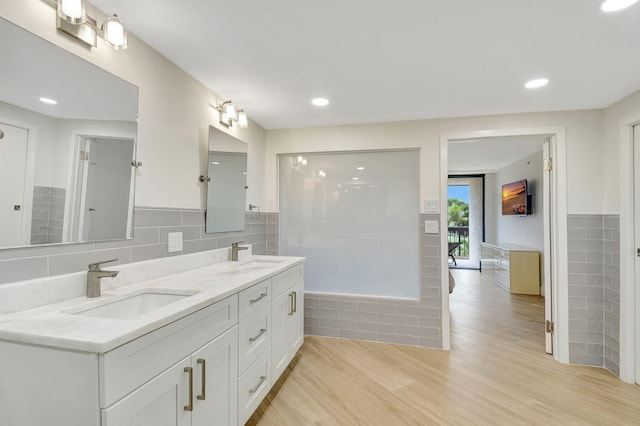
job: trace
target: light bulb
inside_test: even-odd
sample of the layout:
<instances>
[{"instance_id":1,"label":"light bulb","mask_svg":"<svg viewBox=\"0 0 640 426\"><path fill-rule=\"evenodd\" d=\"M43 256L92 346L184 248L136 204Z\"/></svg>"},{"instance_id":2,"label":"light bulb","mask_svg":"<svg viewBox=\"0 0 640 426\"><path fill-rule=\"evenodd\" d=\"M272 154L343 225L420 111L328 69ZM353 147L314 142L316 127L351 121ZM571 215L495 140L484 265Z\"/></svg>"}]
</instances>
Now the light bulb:
<instances>
[{"instance_id":1,"label":"light bulb","mask_svg":"<svg viewBox=\"0 0 640 426\"><path fill-rule=\"evenodd\" d=\"M115 13L113 16L108 17L103 25L105 43L116 50L125 49L127 48L127 34L126 29L122 21Z\"/></svg>"},{"instance_id":2,"label":"light bulb","mask_svg":"<svg viewBox=\"0 0 640 426\"><path fill-rule=\"evenodd\" d=\"M84 23L86 19L84 4L82 0L58 0L57 9L57 13L61 18L70 23L74 25L78 25Z\"/></svg>"}]
</instances>

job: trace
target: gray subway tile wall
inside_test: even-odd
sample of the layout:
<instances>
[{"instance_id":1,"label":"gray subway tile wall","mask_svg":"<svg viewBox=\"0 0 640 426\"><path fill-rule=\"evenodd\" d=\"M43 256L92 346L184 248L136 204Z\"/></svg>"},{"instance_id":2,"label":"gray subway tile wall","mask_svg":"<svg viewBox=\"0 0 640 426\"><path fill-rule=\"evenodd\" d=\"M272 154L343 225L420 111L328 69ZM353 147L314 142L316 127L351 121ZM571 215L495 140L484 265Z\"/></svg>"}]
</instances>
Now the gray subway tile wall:
<instances>
[{"instance_id":1,"label":"gray subway tile wall","mask_svg":"<svg viewBox=\"0 0 640 426\"><path fill-rule=\"evenodd\" d=\"M63 231L66 190L62 188L34 186L32 205L31 236L31 244L45 244L60 243L62 240Z\"/></svg>"},{"instance_id":2,"label":"gray subway tile wall","mask_svg":"<svg viewBox=\"0 0 640 426\"><path fill-rule=\"evenodd\" d=\"M232 242L241 241L252 244L253 254L266 254L267 249L266 214L245 213L245 230L241 231L210 234L205 233L205 214L203 210L187 210L139 207L135 209L134 220L134 236L133 240L72 244L48 245L0 250L0 284L68 273L86 270L88 263L115 258L120 259L113 264L119 264L191 253L230 246ZM183 251L170 253L167 249L167 232L183 232Z\"/></svg>"},{"instance_id":3,"label":"gray subway tile wall","mask_svg":"<svg viewBox=\"0 0 640 426\"><path fill-rule=\"evenodd\" d=\"M424 220L440 220L439 215L421 214L416 228L420 235L420 300L415 301L398 299L305 293L305 334L354 339L416 346L442 348L442 334L440 250L440 234L424 234ZM277 247L277 214L270 214L267 218L268 227L267 240L269 254L278 254L270 251L273 246Z\"/></svg>"},{"instance_id":4,"label":"gray subway tile wall","mask_svg":"<svg viewBox=\"0 0 640 426\"><path fill-rule=\"evenodd\" d=\"M619 376L620 317L620 219L618 215L604 215L603 227L604 286L604 366L613 373Z\"/></svg>"},{"instance_id":5,"label":"gray subway tile wall","mask_svg":"<svg viewBox=\"0 0 640 426\"><path fill-rule=\"evenodd\" d=\"M619 375L619 308L620 304L619 215L569 215L567 220L568 228L568 260L569 329L570 363L597 366L602 366Z\"/></svg>"}]
</instances>

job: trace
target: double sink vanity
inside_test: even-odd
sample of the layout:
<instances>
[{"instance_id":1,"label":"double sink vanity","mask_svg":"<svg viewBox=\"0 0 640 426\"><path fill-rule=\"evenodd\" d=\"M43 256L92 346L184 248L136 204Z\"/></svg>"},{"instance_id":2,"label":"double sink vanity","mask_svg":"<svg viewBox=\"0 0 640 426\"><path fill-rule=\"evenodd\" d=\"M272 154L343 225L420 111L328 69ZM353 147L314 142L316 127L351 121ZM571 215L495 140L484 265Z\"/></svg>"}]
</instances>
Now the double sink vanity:
<instances>
[{"instance_id":1,"label":"double sink vanity","mask_svg":"<svg viewBox=\"0 0 640 426\"><path fill-rule=\"evenodd\" d=\"M267 394L303 343L303 258L244 255L237 261L229 261L229 248L117 266L117 277L102 278L102 296L91 298L77 293L85 290L86 272L13 284L0 288L0 314L0 422L2 426L76 425L81 426L244 424ZM6 306L18 293L23 298L33 297L33 306L24 305L19 311L7 312ZM54 292L47 289L66 289Z\"/></svg>"}]
</instances>

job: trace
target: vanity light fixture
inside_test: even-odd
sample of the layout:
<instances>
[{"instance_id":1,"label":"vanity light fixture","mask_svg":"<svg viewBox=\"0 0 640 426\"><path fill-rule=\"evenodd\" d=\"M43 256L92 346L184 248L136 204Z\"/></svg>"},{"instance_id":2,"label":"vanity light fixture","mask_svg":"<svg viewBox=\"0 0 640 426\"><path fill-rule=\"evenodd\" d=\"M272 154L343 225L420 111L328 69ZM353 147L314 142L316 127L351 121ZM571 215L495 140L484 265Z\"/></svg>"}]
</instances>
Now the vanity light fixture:
<instances>
[{"instance_id":1,"label":"vanity light fixture","mask_svg":"<svg viewBox=\"0 0 640 426\"><path fill-rule=\"evenodd\" d=\"M75 25L83 24L86 19L85 10L85 6L83 0L58 0L57 5L57 14L60 18L64 20L70 24Z\"/></svg>"},{"instance_id":2,"label":"vanity light fixture","mask_svg":"<svg viewBox=\"0 0 640 426\"><path fill-rule=\"evenodd\" d=\"M605 12L614 12L625 9L633 5L639 1L637 0L605 0L601 6L601 10Z\"/></svg>"},{"instance_id":3,"label":"vanity light fixture","mask_svg":"<svg viewBox=\"0 0 640 426\"><path fill-rule=\"evenodd\" d=\"M90 47L97 47L97 40L98 36L102 37L107 45L111 47L115 50L127 49L127 32L122 20L115 14L107 18L103 24L99 25L96 19L86 14L84 0L47 0L51 5L57 9L57 29L62 32L83 43Z\"/></svg>"},{"instance_id":4,"label":"vanity light fixture","mask_svg":"<svg viewBox=\"0 0 640 426\"><path fill-rule=\"evenodd\" d=\"M103 25L105 43L115 50L127 49L127 32L123 22L115 13L114 15L108 17Z\"/></svg>"},{"instance_id":5,"label":"vanity light fixture","mask_svg":"<svg viewBox=\"0 0 640 426\"><path fill-rule=\"evenodd\" d=\"M296 166L301 165L306 166L307 164L307 159L304 157L300 155L299 155L293 158L293 165Z\"/></svg>"},{"instance_id":6,"label":"vanity light fixture","mask_svg":"<svg viewBox=\"0 0 640 426\"><path fill-rule=\"evenodd\" d=\"M236 105L232 103L232 100L227 100L213 107L213 108L217 110L219 114L219 123L228 128L232 127L235 122L240 128L244 128L248 127L248 118L246 112L242 109L237 109Z\"/></svg>"}]
</instances>

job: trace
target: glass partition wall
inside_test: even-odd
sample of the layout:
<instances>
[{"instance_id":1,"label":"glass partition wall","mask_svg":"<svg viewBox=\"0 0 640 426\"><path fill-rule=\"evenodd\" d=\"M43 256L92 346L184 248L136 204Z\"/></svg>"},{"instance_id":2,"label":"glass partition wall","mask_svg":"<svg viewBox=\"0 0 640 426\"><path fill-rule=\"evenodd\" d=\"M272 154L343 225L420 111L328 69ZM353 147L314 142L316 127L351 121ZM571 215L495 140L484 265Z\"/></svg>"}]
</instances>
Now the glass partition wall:
<instances>
[{"instance_id":1,"label":"glass partition wall","mask_svg":"<svg viewBox=\"0 0 640 426\"><path fill-rule=\"evenodd\" d=\"M419 167L417 150L393 151L330 153L295 155L280 155L279 161L279 247L281 255L305 256L305 289L311 292L418 299L419 295Z\"/></svg>"}]
</instances>

